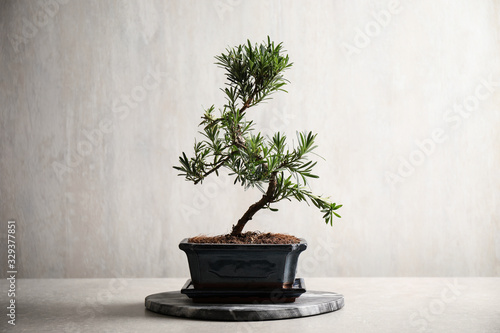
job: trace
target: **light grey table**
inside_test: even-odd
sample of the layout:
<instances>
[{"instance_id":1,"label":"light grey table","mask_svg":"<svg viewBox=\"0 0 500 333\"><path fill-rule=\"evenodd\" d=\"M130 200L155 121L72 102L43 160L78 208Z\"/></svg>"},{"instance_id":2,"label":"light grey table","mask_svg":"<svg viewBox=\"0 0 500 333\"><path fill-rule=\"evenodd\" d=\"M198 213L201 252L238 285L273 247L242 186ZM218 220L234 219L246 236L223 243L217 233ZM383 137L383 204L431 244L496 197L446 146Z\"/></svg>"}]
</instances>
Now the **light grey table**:
<instances>
[{"instance_id":1,"label":"light grey table","mask_svg":"<svg viewBox=\"0 0 500 333\"><path fill-rule=\"evenodd\" d=\"M144 297L154 293L180 289L186 279L22 279L17 281L16 304L16 327L7 324L7 284L5 280L1 282L0 308L3 312L0 327L0 332L220 332L241 333L286 332L490 332L500 333L500 278L305 278L307 290L332 291L345 295L345 307L338 311L321 315L296 319L256 322L216 322L185 319L160 315L146 310L144 306Z\"/></svg>"}]
</instances>

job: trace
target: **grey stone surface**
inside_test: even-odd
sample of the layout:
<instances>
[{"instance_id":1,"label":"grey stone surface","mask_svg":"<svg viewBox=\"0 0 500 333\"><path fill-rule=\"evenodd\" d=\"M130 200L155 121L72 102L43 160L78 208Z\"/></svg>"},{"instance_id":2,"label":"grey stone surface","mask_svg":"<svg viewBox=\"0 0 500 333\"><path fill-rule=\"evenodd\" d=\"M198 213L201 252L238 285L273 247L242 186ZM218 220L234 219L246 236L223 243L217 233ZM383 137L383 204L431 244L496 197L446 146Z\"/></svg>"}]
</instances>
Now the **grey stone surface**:
<instances>
[{"instance_id":1,"label":"grey stone surface","mask_svg":"<svg viewBox=\"0 0 500 333\"><path fill-rule=\"evenodd\" d=\"M179 289L187 278L145 279L21 279L16 281L16 327L7 324L7 317L4 312L0 321L0 332L12 333L19 332L49 333L60 332L122 333L129 332L166 333L265 333L269 332L304 333L314 332L357 333L412 333L417 332L452 333L500 333L500 278L455 278L451 277L433 278L320 278L306 277L308 290L338 291L344 295L347 304L340 311L297 319L257 321L203 321L163 315L147 310L144 305L145 296L159 292ZM0 305L7 308L7 292L1 292ZM0 290L9 290L8 280L0 280Z\"/></svg>"},{"instance_id":2,"label":"grey stone surface","mask_svg":"<svg viewBox=\"0 0 500 333\"><path fill-rule=\"evenodd\" d=\"M336 293L316 291L307 291L293 303L267 304L201 304L195 303L185 295L181 294L179 291L163 292L146 297L145 304L147 309L157 313L179 317L209 320L234 321L257 321L306 317L331 312L341 309L344 305L344 296Z\"/></svg>"}]
</instances>

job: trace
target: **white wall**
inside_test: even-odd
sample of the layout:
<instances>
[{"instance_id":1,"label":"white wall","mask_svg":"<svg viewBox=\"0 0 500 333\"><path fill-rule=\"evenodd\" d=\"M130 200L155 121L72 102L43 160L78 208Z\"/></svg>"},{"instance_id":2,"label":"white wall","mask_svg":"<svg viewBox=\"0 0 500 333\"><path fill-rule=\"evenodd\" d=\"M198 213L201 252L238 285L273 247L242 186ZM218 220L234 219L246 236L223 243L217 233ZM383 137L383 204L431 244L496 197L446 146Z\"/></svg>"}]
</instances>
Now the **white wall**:
<instances>
[{"instance_id":1,"label":"white wall","mask_svg":"<svg viewBox=\"0 0 500 333\"><path fill-rule=\"evenodd\" d=\"M3 1L0 5L0 194L1 248L6 249L6 220L17 220L18 277L181 277L189 275L184 254L176 247L182 238L203 233L225 234L246 208L260 197L260 193L232 187L228 178L212 179L197 187L178 177L172 167L181 151L190 152L203 106L222 103L223 72L214 65L214 55L249 38L255 42L270 38L283 42L295 66L286 75L291 81L288 94L277 95L274 100L250 112L264 131L317 130L321 159L316 170L322 177L311 186L316 192L330 195L344 206L334 228L323 224L320 213L304 204L282 203L280 213L259 212L247 229L295 234L309 240L309 248L301 258L300 276L500 276L500 56L499 33L500 5L498 1L411 1L399 3L355 1L62 1ZM6 255L1 255L0 267L6 267Z\"/></svg>"}]
</instances>

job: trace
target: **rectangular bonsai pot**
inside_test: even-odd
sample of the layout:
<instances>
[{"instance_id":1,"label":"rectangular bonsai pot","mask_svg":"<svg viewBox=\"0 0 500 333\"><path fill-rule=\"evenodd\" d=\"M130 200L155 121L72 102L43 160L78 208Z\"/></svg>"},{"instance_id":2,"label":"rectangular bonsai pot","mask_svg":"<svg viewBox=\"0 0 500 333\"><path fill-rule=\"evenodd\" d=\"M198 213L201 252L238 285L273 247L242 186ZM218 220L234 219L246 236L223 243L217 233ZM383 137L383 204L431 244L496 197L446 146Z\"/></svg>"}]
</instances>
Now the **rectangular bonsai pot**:
<instances>
[{"instance_id":1,"label":"rectangular bonsai pot","mask_svg":"<svg viewBox=\"0 0 500 333\"><path fill-rule=\"evenodd\" d=\"M298 258L301 252L307 248L307 242L302 238L300 243L294 244L211 244L189 243L187 238L182 240L178 247L187 254L192 283L195 289L249 289L268 290L286 288L290 288L295 280Z\"/></svg>"}]
</instances>

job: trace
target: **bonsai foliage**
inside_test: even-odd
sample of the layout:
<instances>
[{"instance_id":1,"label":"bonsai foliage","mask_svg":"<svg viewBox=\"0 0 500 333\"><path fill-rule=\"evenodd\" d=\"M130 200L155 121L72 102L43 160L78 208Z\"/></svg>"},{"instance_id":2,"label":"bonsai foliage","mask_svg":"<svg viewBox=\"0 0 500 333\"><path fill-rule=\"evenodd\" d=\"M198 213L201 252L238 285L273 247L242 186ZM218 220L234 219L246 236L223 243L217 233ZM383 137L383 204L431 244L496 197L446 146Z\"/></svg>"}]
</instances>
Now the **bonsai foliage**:
<instances>
[{"instance_id":1,"label":"bonsai foliage","mask_svg":"<svg viewBox=\"0 0 500 333\"><path fill-rule=\"evenodd\" d=\"M268 37L267 42L255 46L249 41L244 45L227 49L225 53L215 57L217 65L225 70L227 79L227 87L222 89L226 98L226 104L216 112L213 105L205 111L201 121L203 139L194 143L194 157L188 157L183 152L179 159L180 166L174 166L186 179L197 184L213 173L219 176L219 169L226 167L235 178L234 183L238 183L246 188L257 187L263 194L259 201L252 204L233 227L231 235L240 235L246 223L253 218L254 214L262 209L278 210L272 205L285 199L310 202L320 210L326 223L332 225L333 216L341 217L336 212L342 205L330 202L328 198L315 195L308 189L308 178L319 178L311 172L316 163L308 159L309 154L316 148L315 143L316 133L297 133L297 146L291 149L287 145L285 135L279 132L270 137L265 137L259 133L254 133L254 122L246 117L249 110L278 91L286 91L282 88L289 82L281 74L292 66L287 55L283 55L282 43L276 45Z\"/></svg>"}]
</instances>

